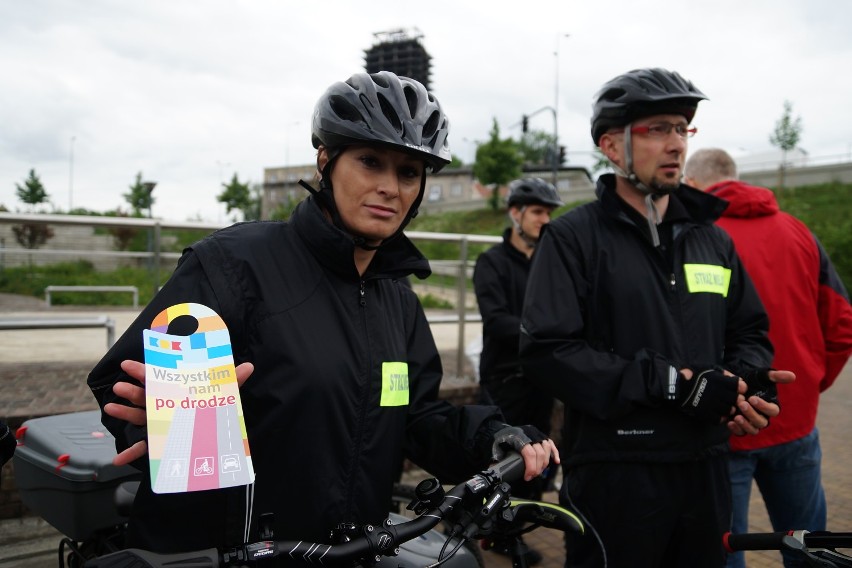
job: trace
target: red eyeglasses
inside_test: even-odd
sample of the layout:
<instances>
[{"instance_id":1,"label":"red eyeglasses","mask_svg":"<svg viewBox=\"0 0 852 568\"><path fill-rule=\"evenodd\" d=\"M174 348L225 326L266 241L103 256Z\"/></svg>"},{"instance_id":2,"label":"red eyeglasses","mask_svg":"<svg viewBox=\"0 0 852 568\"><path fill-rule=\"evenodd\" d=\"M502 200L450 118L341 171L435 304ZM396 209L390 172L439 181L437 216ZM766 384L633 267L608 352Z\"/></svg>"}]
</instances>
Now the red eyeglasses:
<instances>
[{"instance_id":1,"label":"red eyeglasses","mask_svg":"<svg viewBox=\"0 0 852 568\"><path fill-rule=\"evenodd\" d=\"M631 127L630 132L633 134L645 135L651 138L662 139L670 135L673 129L678 136L685 139L694 136L697 132L697 127L691 127L687 124L681 123L676 124L669 122L659 122L648 125Z\"/></svg>"}]
</instances>

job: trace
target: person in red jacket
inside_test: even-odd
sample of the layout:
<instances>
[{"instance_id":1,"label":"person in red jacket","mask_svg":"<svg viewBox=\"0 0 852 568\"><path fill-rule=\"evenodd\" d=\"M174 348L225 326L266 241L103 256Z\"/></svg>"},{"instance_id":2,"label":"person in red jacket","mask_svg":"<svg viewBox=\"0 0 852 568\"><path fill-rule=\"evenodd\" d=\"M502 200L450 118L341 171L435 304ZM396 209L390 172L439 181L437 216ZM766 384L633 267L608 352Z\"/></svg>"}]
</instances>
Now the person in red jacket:
<instances>
[{"instance_id":1,"label":"person in red jacket","mask_svg":"<svg viewBox=\"0 0 852 568\"><path fill-rule=\"evenodd\" d=\"M749 185L737 179L736 165L730 155L721 149L701 149L690 156L685 165L685 182L727 201L729 205L717 222L732 238L738 253L753 281L770 319L769 337L775 349L773 367L795 371L796 380L777 389L783 412L773 418L770 425L755 436L732 437L730 468L734 512L732 532L746 532L752 477L757 482L775 531L803 529L813 531L826 530L826 503L821 481L819 435L815 425L820 394L831 386L852 353L852 310L847 292L824 249L805 224L779 209L774 193L768 189ZM728 566L745 566L741 552L729 555ZM784 557L785 567L798 566L792 559Z\"/></svg>"}]
</instances>

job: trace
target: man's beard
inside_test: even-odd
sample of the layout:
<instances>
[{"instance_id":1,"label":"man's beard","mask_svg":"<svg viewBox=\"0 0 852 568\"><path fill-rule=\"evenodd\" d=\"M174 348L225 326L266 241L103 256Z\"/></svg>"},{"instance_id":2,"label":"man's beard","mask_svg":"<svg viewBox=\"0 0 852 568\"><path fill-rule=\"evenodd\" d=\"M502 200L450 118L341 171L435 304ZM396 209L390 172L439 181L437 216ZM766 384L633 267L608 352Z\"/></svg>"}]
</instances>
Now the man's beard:
<instances>
[{"instance_id":1,"label":"man's beard","mask_svg":"<svg viewBox=\"0 0 852 568\"><path fill-rule=\"evenodd\" d=\"M648 185L651 189L653 194L658 195L665 195L669 194L675 190L680 186L680 178L676 181L661 180L655 176Z\"/></svg>"}]
</instances>

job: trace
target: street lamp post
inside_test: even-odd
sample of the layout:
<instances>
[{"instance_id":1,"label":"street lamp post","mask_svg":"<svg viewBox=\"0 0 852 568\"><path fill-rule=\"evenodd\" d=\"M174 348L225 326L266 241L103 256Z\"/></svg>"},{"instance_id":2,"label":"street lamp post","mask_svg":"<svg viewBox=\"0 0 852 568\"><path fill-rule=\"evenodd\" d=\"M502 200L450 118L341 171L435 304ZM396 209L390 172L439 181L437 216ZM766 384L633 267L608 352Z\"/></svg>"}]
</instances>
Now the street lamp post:
<instances>
[{"instance_id":1,"label":"street lamp post","mask_svg":"<svg viewBox=\"0 0 852 568\"><path fill-rule=\"evenodd\" d=\"M558 125L559 91L559 77L560 67L559 63L560 51L560 39L570 37L570 34L558 34L556 41L556 49L554 53L555 57L555 66L554 113L554 132L553 165L553 185L558 189L557 185L559 161Z\"/></svg>"},{"instance_id":2,"label":"street lamp post","mask_svg":"<svg viewBox=\"0 0 852 568\"><path fill-rule=\"evenodd\" d=\"M69 213L71 213L73 206L73 172L74 150L74 144L76 137L72 136L70 139L69 164Z\"/></svg>"}]
</instances>

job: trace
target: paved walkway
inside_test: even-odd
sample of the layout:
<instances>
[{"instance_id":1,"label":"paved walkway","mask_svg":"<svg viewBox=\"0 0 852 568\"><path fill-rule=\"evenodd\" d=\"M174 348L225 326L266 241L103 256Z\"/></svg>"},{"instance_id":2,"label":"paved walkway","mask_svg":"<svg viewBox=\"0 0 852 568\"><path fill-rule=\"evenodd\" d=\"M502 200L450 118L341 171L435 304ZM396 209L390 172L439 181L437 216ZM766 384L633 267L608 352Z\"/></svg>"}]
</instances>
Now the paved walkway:
<instances>
[{"instance_id":1,"label":"paved walkway","mask_svg":"<svg viewBox=\"0 0 852 568\"><path fill-rule=\"evenodd\" d=\"M0 418L32 415L35 408L41 413L53 414L96 407L85 383L85 376L104 351L104 330L79 330L0 331ZM852 363L846 368L834 387L824 394L818 423L822 437L824 482L829 504L829 529L838 532L852 531L852 445L848 436L852 428ZM53 565L60 535L36 518L0 522L0 568L31 568ZM21 316L36 317L71 312L77 315L108 315L116 320L116 333L120 335L139 313L131 309L84 310L72 308L47 308L41 300L0 294L0 316ZM564 556L561 535L554 531L541 529L526 536L527 543L545 554L544 568L562 567ZM452 358L458 341L455 326L443 324L434 326L436 341L443 354ZM753 493L751 531L771 531L756 488ZM751 568L781 566L777 553L750 553L747 557ZM11 560L12 542L29 541L28 559ZM486 552L488 567L507 568L511 565L508 559ZM476 325L467 324L466 342L474 338L481 329ZM556 502L556 495L551 492L544 498ZM451 369L454 362L445 361L445 366ZM13 548L19 554L22 546Z\"/></svg>"}]
</instances>

